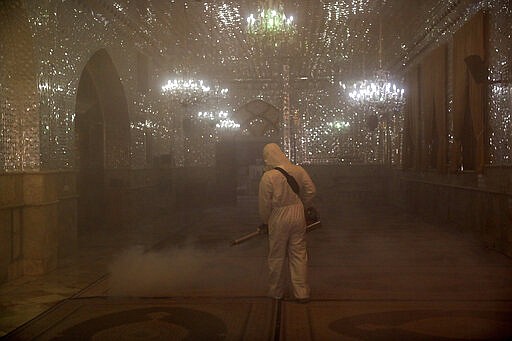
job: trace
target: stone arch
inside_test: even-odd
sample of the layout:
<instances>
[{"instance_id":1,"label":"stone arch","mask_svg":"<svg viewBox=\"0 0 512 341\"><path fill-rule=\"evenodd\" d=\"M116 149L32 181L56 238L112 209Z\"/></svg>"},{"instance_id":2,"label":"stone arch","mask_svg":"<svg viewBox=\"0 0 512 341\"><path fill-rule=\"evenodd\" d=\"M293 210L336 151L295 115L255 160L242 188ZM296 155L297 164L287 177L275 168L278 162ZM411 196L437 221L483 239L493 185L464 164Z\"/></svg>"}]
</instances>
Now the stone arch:
<instances>
[{"instance_id":1,"label":"stone arch","mask_svg":"<svg viewBox=\"0 0 512 341\"><path fill-rule=\"evenodd\" d=\"M260 99L254 99L243 105L235 111L234 117L241 126L241 129L246 131L250 135L255 137L270 136L274 136L280 132L280 110L271 104Z\"/></svg>"},{"instance_id":2,"label":"stone arch","mask_svg":"<svg viewBox=\"0 0 512 341\"><path fill-rule=\"evenodd\" d=\"M105 49L100 49L92 55L86 64L81 74L78 85L76 103L76 137L79 199L78 206L78 224L79 232L87 231L94 227L99 228L112 224L119 225L123 223L119 219L124 216L120 211L124 205L124 192L128 191L130 160L130 126L126 96L119 75L109 54Z\"/></svg>"},{"instance_id":3,"label":"stone arch","mask_svg":"<svg viewBox=\"0 0 512 341\"><path fill-rule=\"evenodd\" d=\"M257 195L257 188L262 167L262 150L265 144L271 142L279 143L281 116L280 110L271 104L260 99L254 99L239 107L233 114L233 117L240 125L245 134L233 138L220 140L216 147L217 196L227 203L232 203L236 202L237 195L250 196Z\"/></svg>"}]
</instances>

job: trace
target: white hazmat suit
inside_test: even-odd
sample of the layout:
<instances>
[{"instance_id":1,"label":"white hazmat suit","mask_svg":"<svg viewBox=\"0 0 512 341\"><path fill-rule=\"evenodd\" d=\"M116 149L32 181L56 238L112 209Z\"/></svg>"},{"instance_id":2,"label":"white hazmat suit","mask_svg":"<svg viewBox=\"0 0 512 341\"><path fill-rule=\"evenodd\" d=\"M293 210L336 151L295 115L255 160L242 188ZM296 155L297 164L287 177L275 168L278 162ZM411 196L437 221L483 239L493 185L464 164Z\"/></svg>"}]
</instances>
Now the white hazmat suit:
<instances>
[{"instance_id":1,"label":"white hazmat suit","mask_svg":"<svg viewBox=\"0 0 512 341\"><path fill-rule=\"evenodd\" d=\"M269 276L269 296L278 299L283 297L286 285L286 269L288 264L290 271L290 277L294 297L300 300L309 299L310 290L307 280L307 256L305 236L305 230L306 224L304 214L304 206L308 207L316 192L315 186L307 172L300 166L292 164L281 150L277 144L271 143L265 146L263 150L263 156L266 171L261 178L259 186L259 213L263 223L268 224L269 238L269 252L268 256ZM288 183L286 178L280 171L272 169L278 166L294 177L300 188L300 197L294 192Z\"/></svg>"}]
</instances>

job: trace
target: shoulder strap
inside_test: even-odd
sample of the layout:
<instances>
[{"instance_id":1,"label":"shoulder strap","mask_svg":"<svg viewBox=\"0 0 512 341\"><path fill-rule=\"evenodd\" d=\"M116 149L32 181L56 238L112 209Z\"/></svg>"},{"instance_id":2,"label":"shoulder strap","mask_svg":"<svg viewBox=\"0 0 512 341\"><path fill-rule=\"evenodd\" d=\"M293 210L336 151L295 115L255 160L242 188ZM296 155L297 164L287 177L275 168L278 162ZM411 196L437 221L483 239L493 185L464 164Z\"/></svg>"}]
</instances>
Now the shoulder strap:
<instances>
[{"instance_id":1,"label":"shoulder strap","mask_svg":"<svg viewBox=\"0 0 512 341\"><path fill-rule=\"evenodd\" d=\"M273 169L277 170L283 174L286 178L288 183L294 192L298 195L299 195L300 191L299 185L298 184L294 177L290 175L283 169L279 167L276 167Z\"/></svg>"}]
</instances>

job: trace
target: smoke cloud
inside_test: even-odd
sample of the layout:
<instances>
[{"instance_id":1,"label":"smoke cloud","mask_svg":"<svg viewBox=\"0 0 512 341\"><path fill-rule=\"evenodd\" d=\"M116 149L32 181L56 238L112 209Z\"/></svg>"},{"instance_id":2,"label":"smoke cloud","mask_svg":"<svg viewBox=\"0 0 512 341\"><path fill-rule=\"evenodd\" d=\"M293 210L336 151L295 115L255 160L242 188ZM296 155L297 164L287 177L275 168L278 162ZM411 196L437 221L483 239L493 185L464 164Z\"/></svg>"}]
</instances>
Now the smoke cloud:
<instances>
[{"instance_id":1,"label":"smoke cloud","mask_svg":"<svg viewBox=\"0 0 512 341\"><path fill-rule=\"evenodd\" d=\"M224 293L231 296L237 292L243 295L251 292L251 287L265 289L264 283L258 284L265 261L265 253L262 249L261 257L253 257L245 258L238 250L225 245L225 250L214 249L204 250L189 246L176 249L152 250L147 251L142 247L134 247L123 252L116 257L110 265L109 296L157 297L171 297L195 295L204 295Z\"/></svg>"}]
</instances>

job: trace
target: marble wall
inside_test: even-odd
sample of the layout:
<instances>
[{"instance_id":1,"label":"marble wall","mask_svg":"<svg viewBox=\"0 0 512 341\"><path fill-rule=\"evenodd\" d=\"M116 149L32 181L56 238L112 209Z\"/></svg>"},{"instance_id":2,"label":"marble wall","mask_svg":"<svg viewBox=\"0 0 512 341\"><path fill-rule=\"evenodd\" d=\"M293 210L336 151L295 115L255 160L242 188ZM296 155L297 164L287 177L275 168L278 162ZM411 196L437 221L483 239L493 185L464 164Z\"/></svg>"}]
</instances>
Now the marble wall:
<instances>
[{"instance_id":1,"label":"marble wall","mask_svg":"<svg viewBox=\"0 0 512 341\"><path fill-rule=\"evenodd\" d=\"M386 170L385 175L387 179L386 190L387 200L408 212L433 223L446 224L448 228L457 228L466 233L471 233L486 246L512 257L512 186L510 169L499 167L488 167L483 175L472 172L454 175L444 175L434 172L417 173L394 170Z\"/></svg>"}]
</instances>

